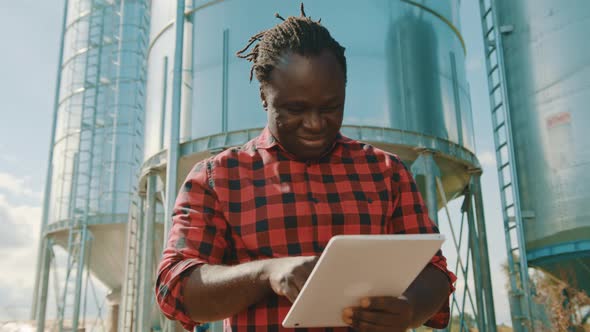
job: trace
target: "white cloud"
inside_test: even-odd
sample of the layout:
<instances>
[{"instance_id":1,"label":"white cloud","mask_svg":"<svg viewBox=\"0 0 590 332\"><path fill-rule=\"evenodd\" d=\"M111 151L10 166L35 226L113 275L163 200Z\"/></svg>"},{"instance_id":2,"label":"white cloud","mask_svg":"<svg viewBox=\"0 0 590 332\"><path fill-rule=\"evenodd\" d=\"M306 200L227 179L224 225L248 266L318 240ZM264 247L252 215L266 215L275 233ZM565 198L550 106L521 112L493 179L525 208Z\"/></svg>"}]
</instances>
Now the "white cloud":
<instances>
[{"instance_id":1,"label":"white cloud","mask_svg":"<svg viewBox=\"0 0 590 332\"><path fill-rule=\"evenodd\" d=\"M40 206L10 203L4 195L0 194L0 265L3 271L0 276L0 319L24 319L28 318L32 297L32 292L36 265L38 240L40 228L41 210Z\"/></svg>"},{"instance_id":2,"label":"white cloud","mask_svg":"<svg viewBox=\"0 0 590 332\"><path fill-rule=\"evenodd\" d=\"M494 153L490 151L485 151L483 152L478 154L478 158L481 164L484 168L491 168L495 167L496 163L496 158Z\"/></svg>"},{"instance_id":3,"label":"white cloud","mask_svg":"<svg viewBox=\"0 0 590 332\"><path fill-rule=\"evenodd\" d=\"M6 248L10 248L14 249L14 246L35 246L37 242L40 229L41 215L41 207L36 205L14 204L9 202L4 195L0 194L0 231L0 250Z\"/></svg>"},{"instance_id":4,"label":"white cloud","mask_svg":"<svg viewBox=\"0 0 590 332\"><path fill-rule=\"evenodd\" d=\"M0 172L0 190L4 191L15 196L26 198L31 198L40 200L42 197L42 192L33 191L31 188L31 177L19 177L12 174Z\"/></svg>"}]
</instances>

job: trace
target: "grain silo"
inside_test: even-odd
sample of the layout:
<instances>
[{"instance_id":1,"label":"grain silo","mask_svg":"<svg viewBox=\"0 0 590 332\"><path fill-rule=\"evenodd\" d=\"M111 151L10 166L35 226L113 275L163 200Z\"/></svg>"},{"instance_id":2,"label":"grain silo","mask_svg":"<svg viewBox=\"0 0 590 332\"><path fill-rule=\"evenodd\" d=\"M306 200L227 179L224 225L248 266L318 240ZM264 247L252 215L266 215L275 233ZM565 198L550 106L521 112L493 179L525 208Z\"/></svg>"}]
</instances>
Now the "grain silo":
<instances>
[{"instance_id":1,"label":"grain silo","mask_svg":"<svg viewBox=\"0 0 590 332\"><path fill-rule=\"evenodd\" d=\"M573 1L540 0L514 1L502 0L480 1L494 134L503 209L511 282L511 310L515 331L533 330L532 297L528 277L528 266L539 268L575 287L590 292L590 193L590 142L584 134L590 124L590 114L585 106L590 96L590 48L587 42L587 32L590 27L590 2L581 0Z\"/></svg>"},{"instance_id":2,"label":"grain silo","mask_svg":"<svg viewBox=\"0 0 590 332\"><path fill-rule=\"evenodd\" d=\"M446 207L446 202L462 196L465 220L467 256L458 255L457 267L450 266L463 281L462 298L453 298L452 310L461 317L466 310L476 316L480 330L496 331L479 176L482 171L474 154L474 136L469 93L465 71L465 47L459 26L459 1L436 1L382 0L362 1L310 0L305 3L308 14L323 21L335 38L345 46L348 65L348 81L343 134L398 154L411 168L426 199L433 219L438 220L436 211ZM139 195L140 218L130 226L129 268L127 272L122 320L124 331L158 329L164 327L155 311L152 299L156 260L161 249L177 187L194 164L231 146L242 145L257 135L267 122L259 100L258 84L248 82L249 64L233 56L253 34L276 24L275 11L285 16L298 14L296 4L269 0L241 1L152 1L151 31L147 65L149 76L147 86L145 157L141 172ZM447 236L459 253L461 237L455 238L455 231ZM468 287L468 278L474 279L475 287ZM450 227L464 226L458 222ZM472 293L475 300L468 304ZM134 257L141 257L141 262L136 262Z\"/></svg>"},{"instance_id":3,"label":"grain silo","mask_svg":"<svg viewBox=\"0 0 590 332\"><path fill-rule=\"evenodd\" d=\"M91 272L110 292L110 305L111 319L116 320L125 264L126 227L137 184L137 171L142 161L146 70L144 65L148 39L149 14L147 1L70 0L65 2L49 163L43 210L42 230L32 315L37 321L37 330L44 331L47 306L54 302L48 299L49 278L53 278L56 296L56 330L77 329L84 326L85 309L90 295L87 289ZM53 246L59 246L67 251L65 274L58 275Z\"/></svg>"}]
</instances>

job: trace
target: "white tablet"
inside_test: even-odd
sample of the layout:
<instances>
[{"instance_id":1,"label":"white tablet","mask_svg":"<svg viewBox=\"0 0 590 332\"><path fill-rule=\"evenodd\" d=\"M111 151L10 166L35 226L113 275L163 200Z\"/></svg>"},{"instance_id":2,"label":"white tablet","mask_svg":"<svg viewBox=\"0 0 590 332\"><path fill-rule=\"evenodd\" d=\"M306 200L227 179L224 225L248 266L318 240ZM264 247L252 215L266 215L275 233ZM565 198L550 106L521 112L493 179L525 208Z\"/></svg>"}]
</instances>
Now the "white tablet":
<instances>
[{"instance_id":1,"label":"white tablet","mask_svg":"<svg viewBox=\"0 0 590 332\"><path fill-rule=\"evenodd\" d=\"M439 234L415 234L410 235L341 235L333 237L329 242L282 324L285 328L310 327L336 327L347 326L342 320L342 312L345 307L358 306L361 298L369 296L400 296L428 263L444 242L444 236Z\"/></svg>"}]
</instances>

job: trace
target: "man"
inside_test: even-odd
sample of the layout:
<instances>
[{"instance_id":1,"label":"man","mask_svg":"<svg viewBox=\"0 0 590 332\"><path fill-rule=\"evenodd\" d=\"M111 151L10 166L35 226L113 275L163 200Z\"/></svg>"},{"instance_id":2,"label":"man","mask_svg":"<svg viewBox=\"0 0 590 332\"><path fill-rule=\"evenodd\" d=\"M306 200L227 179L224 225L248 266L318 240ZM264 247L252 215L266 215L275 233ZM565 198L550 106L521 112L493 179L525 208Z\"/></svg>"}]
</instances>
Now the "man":
<instances>
[{"instance_id":1,"label":"man","mask_svg":"<svg viewBox=\"0 0 590 332\"><path fill-rule=\"evenodd\" d=\"M321 24L306 17L302 7L302 17L290 17L280 24L251 38L247 47L237 54L253 63L251 75L259 80L262 105L268 116L268 123L261 135L240 148L229 149L196 165L187 178L179 194L173 216L173 224L159 269L156 287L157 299L162 310L169 318L178 320L190 331L196 324L231 317L225 321L226 328L235 331L282 331L281 323L331 237L340 234L434 233L439 231L431 221L411 174L396 156L340 135L345 98L346 66L344 50ZM401 298L379 297L363 299L357 307L343 310L343 320L350 328L328 329L334 331L354 329L361 331L401 331L427 323L431 327L443 328L448 322L448 299L455 276L446 269L446 260L439 251ZM257 41L251 53L243 55Z\"/></svg>"}]
</instances>

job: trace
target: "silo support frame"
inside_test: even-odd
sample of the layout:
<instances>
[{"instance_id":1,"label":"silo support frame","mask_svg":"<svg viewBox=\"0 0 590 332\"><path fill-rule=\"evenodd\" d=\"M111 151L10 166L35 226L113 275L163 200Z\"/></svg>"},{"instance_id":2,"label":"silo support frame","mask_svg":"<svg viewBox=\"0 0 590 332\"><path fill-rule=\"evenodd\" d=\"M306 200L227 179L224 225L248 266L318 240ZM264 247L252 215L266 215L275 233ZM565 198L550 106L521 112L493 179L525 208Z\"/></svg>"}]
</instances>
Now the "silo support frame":
<instances>
[{"instance_id":1,"label":"silo support frame","mask_svg":"<svg viewBox=\"0 0 590 332\"><path fill-rule=\"evenodd\" d=\"M69 1L65 0L64 4L58 63L56 85L54 99L52 125L51 130L49 151L48 164L43 199L43 205L41 225L39 241L39 248L37 258L37 268L35 278L35 285L33 289L33 300L31 313L32 319L38 319L38 306L43 305L43 321L45 316L46 303L39 304L39 298L46 299L47 295L43 296L38 296L39 284L46 281L41 276L49 273L39 268L49 269L49 265L43 265L42 261L46 261L45 257L48 249L45 236L45 232L49 219L49 206L51 193L53 173L53 165L54 145L57 123L62 75L62 66L64 50L65 31L66 31ZM44 286L45 290L48 287Z\"/></svg>"},{"instance_id":2,"label":"silo support frame","mask_svg":"<svg viewBox=\"0 0 590 332\"><path fill-rule=\"evenodd\" d=\"M473 195L475 212L480 259L482 285L482 289L484 293L484 301L485 305L486 321L494 324L494 331L495 329L496 320L494 306L490 264L487 237L482 190L481 183L481 170L477 170L472 176L470 181L471 191Z\"/></svg>"},{"instance_id":3,"label":"silo support frame","mask_svg":"<svg viewBox=\"0 0 590 332\"><path fill-rule=\"evenodd\" d=\"M451 237L457 256L457 262L454 270L458 277L464 279L462 303L460 307L457 293L452 294L451 309L451 320L454 308L459 311L461 328L467 328L465 320L465 305L470 302L479 330L484 331L496 332L496 324L491 283L488 252L483 211L481 188L479 184L480 170L476 169L472 172L469 184L464 193L464 200L459 232L457 236L445 194L444 186L440 177L435 177L436 188L441 199L451 233ZM463 232L465 220L465 216L467 216L468 229L467 250L465 260L461 255ZM470 256L473 265L472 269L476 292L474 301L468 284ZM450 330L451 326L446 329Z\"/></svg>"},{"instance_id":4,"label":"silo support frame","mask_svg":"<svg viewBox=\"0 0 590 332\"><path fill-rule=\"evenodd\" d=\"M42 271L41 279L39 281L40 289L38 295L40 297L33 300L38 304L35 308L36 309L35 316L37 331L45 331L45 324L49 281L51 266L51 262L53 258L51 247L52 247L52 240L43 235L41 246L42 257L40 269L37 271Z\"/></svg>"},{"instance_id":5,"label":"silo support frame","mask_svg":"<svg viewBox=\"0 0 590 332\"><path fill-rule=\"evenodd\" d=\"M154 246L155 234L156 210L156 197L157 191L158 175L153 173L148 175L147 181L146 206L145 220L139 221L144 224L142 249L143 251L141 263L141 271L139 275L140 285L140 290L138 298L140 302L140 307L138 313L138 320L137 331L151 331L151 314L153 306L153 301L154 295L152 277L155 272L154 263L154 259L152 254Z\"/></svg>"}]
</instances>

